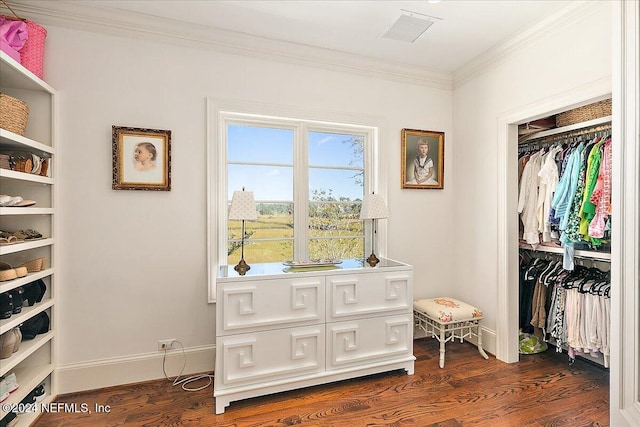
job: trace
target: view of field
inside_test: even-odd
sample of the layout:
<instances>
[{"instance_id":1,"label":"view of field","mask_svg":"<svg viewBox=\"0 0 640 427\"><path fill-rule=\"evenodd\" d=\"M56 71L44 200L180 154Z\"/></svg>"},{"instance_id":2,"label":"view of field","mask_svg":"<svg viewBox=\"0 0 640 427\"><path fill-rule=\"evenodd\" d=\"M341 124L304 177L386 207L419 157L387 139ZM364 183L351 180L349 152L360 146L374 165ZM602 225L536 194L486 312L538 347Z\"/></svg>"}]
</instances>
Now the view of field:
<instances>
[{"instance_id":1,"label":"view of field","mask_svg":"<svg viewBox=\"0 0 640 427\"><path fill-rule=\"evenodd\" d=\"M359 219L360 201L344 201L337 202L314 202L309 205L309 222L309 258L353 258L362 257L364 252L363 221ZM245 261L250 262L279 262L293 259L293 217L290 204L257 204L259 215L257 221L245 221ZM241 252L241 221L229 221L228 265L234 265L240 260Z\"/></svg>"}]
</instances>

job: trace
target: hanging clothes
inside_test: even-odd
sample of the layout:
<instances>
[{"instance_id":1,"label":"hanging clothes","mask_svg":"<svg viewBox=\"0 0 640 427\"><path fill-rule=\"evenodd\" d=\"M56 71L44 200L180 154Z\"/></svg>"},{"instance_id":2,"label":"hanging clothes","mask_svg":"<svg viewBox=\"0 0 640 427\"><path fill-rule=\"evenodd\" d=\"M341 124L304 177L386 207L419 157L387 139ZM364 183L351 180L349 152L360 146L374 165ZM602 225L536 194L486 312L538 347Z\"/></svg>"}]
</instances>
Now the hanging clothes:
<instances>
[{"instance_id":1,"label":"hanging clothes","mask_svg":"<svg viewBox=\"0 0 640 427\"><path fill-rule=\"evenodd\" d=\"M610 237L611 187L611 157L612 143L611 138L594 132L576 138L560 139L551 145L543 144L541 148L531 150L527 147L519 158L519 168L522 172L519 183L518 210L520 217L523 245L530 245L535 249L540 245L563 247L563 267L568 270L573 270L575 266L574 259L576 249L596 250L604 248Z\"/></svg>"},{"instance_id":2,"label":"hanging clothes","mask_svg":"<svg viewBox=\"0 0 640 427\"><path fill-rule=\"evenodd\" d=\"M534 335L544 341L555 340L556 351L561 352L565 347L570 358L574 360L577 355L588 357L602 357L604 366L609 367L610 335L610 274L595 267L589 268L576 264L574 271L563 270L561 261L550 261L534 257L527 260L521 260L520 329L522 333Z\"/></svg>"}]
</instances>

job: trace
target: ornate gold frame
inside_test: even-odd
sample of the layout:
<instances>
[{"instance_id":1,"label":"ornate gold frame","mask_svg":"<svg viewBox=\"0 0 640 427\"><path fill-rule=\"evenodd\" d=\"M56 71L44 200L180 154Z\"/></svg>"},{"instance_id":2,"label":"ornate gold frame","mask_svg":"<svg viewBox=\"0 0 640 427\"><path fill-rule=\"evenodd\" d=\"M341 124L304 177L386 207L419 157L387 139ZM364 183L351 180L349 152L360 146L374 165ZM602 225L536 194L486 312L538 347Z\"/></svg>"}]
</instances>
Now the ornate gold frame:
<instances>
[{"instance_id":1,"label":"ornate gold frame","mask_svg":"<svg viewBox=\"0 0 640 427\"><path fill-rule=\"evenodd\" d=\"M401 188L406 189L444 189L444 132L418 130L410 129L402 129L401 136ZM421 182L417 182L414 171L416 166L415 163L418 156L418 143L423 140L427 142L428 150L427 157L432 160L434 173L432 177L429 181Z\"/></svg>"},{"instance_id":2,"label":"ornate gold frame","mask_svg":"<svg viewBox=\"0 0 640 427\"><path fill-rule=\"evenodd\" d=\"M112 180L112 190L146 190L171 191L171 131L117 126L113 125L112 130L112 159L113 163ZM135 159L135 150L141 144L150 144L153 151L153 164L143 165Z\"/></svg>"}]
</instances>

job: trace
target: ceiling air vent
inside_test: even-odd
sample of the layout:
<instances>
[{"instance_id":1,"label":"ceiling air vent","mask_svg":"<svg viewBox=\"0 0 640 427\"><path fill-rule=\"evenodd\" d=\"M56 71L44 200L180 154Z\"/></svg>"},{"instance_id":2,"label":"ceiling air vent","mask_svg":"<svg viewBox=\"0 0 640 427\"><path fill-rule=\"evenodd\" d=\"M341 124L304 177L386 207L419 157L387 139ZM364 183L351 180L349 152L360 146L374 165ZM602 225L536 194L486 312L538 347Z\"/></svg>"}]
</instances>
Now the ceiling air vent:
<instances>
[{"instance_id":1,"label":"ceiling air vent","mask_svg":"<svg viewBox=\"0 0 640 427\"><path fill-rule=\"evenodd\" d=\"M401 10L401 16L379 37L414 43L436 20L440 20L442 19L406 10Z\"/></svg>"}]
</instances>

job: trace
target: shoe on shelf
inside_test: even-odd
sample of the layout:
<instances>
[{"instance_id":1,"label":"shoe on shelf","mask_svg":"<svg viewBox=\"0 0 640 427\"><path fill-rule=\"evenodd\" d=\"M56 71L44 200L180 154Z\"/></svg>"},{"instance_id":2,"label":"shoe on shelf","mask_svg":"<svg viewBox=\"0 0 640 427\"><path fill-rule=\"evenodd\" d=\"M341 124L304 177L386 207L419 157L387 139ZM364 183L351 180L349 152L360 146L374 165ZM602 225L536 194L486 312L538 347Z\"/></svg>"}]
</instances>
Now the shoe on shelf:
<instances>
[{"instance_id":1,"label":"shoe on shelf","mask_svg":"<svg viewBox=\"0 0 640 427\"><path fill-rule=\"evenodd\" d=\"M10 395L8 388L7 382L3 379L0 379L0 402L2 402L7 399Z\"/></svg>"},{"instance_id":2,"label":"shoe on shelf","mask_svg":"<svg viewBox=\"0 0 640 427\"><path fill-rule=\"evenodd\" d=\"M38 402L42 401L45 397L46 392L45 389L45 385L42 383L33 390L33 392L36 402Z\"/></svg>"},{"instance_id":3,"label":"shoe on shelf","mask_svg":"<svg viewBox=\"0 0 640 427\"><path fill-rule=\"evenodd\" d=\"M36 204L36 202L32 200L26 200L19 196L0 195L0 207L22 207L31 206Z\"/></svg>"},{"instance_id":4,"label":"shoe on shelf","mask_svg":"<svg viewBox=\"0 0 640 427\"><path fill-rule=\"evenodd\" d=\"M17 420L18 415L14 412L8 412L0 421L0 427L13 427L17 424L18 418Z\"/></svg>"},{"instance_id":5,"label":"shoe on shelf","mask_svg":"<svg viewBox=\"0 0 640 427\"><path fill-rule=\"evenodd\" d=\"M23 266L20 267L26 267L26 268L29 273L38 272L45 269L46 267L46 258L42 257L41 258L37 258L29 261L21 265Z\"/></svg>"},{"instance_id":6,"label":"shoe on shelf","mask_svg":"<svg viewBox=\"0 0 640 427\"><path fill-rule=\"evenodd\" d=\"M0 231L0 246L12 245L18 243L23 243L24 241L12 234L7 232Z\"/></svg>"},{"instance_id":7,"label":"shoe on shelf","mask_svg":"<svg viewBox=\"0 0 640 427\"><path fill-rule=\"evenodd\" d=\"M9 264L5 262L0 262L0 281L14 280L13 279L26 276L28 273L28 269L23 266L17 267L13 267Z\"/></svg>"},{"instance_id":8,"label":"shoe on shelf","mask_svg":"<svg viewBox=\"0 0 640 427\"><path fill-rule=\"evenodd\" d=\"M0 281L7 281L15 279L19 277L23 277L27 274L28 270L22 266L17 268L17 269L8 264L4 262L0 262Z\"/></svg>"},{"instance_id":9,"label":"shoe on shelf","mask_svg":"<svg viewBox=\"0 0 640 427\"><path fill-rule=\"evenodd\" d=\"M0 294L0 319L6 319L10 318L13 313L13 299L11 293L7 292Z\"/></svg>"},{"instance_id":10,"label":"shoe on shelf","mask_svg":"<svg viewBox=\"0 0 640 427\"><path fill-rule=\"evenodd\" d=\"M22 339L22 333L18 325L17 327L13 328L14 335L16 336L16 343L14 344L13 353L15 353L19 350Z\"/></svg>"},{"instance_id":11,"label":"shoe on shelf","mask_svg":"<svg viewBox=\"0 0 640 427\"><path fill-rule=\"evenodd\" d=\"M13 351L17 338L13 330L9 330L0 336L0 359L5 359L10 357L13 353Z\"/></svg>"},{"instance_id":12,"label":"shoe on shelf","mask_svg":"<svg viewBox=\"0 0 640 427\"><path fill-rule=\"evenodd\" d=\"M13 303L13 309L12 313L14 314L18 314L22 311L23 303L23 291L21 288L17 288L9 291L10 296L11 295Z\"/></svg>"},{"instance_id":13,"label":"shoe on shelf","mask_svg":"<svg viewBox=\"0 0 640 427\"><path fill-rule=\"evenodd\" d=\"M19 387L15 373L11 373L3 377L3 379L6 383L8 392L11 393L17 390Z\"/></svg>"},{"instance_id":14,"label":"shoe on shelf","mask_svg":"<svg viewBox=\"0 0 640 427\"><path fill-rule=\"evenodd\" d=\"M42 279L38 279L23 286L24 291L23 298L23 306L32 306L36 303L41 302L45 293L47 288L46 285ZM25 299L28 302L24 302Z\"/></svg>"},{"instance_id":15,"label":"shoe on shelf","mask_svg":"<svg viewBox=\"0 0 640 427\"><path fill-rule=\"evenodd\" d=\"M39 239L43 237L43 235L39 232L35 230L31 229L28 229L24 230L19 230L18 232L14 233L19 239L21 238L25 240L30 240Z\"/></svg>"}]
</instances>

